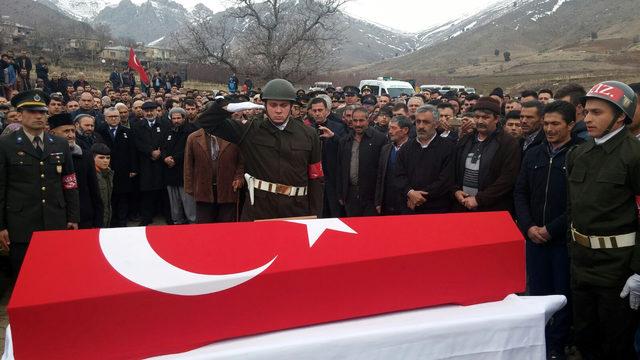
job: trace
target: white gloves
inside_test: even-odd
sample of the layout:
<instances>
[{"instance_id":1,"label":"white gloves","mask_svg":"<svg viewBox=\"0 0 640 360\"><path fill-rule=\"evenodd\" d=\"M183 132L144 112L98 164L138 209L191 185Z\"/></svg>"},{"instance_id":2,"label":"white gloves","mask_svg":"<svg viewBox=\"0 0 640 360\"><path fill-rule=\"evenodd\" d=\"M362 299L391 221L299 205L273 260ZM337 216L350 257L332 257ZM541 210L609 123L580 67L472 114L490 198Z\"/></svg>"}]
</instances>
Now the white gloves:
<instances>
[{"instance_id":1,"label":"white gloves","mask_svg":"<svg viewBox=\"0 0 640 360\"><path fill-rule=\"evenodd\" d=\"M634 274L629 277L620 295L621 299L629 295L629 301L631 309L636 310L640 307L640 275Z\"/></svg>"},{"instance_id":2,"label":"white gloves","mask_svg":"<svg viewBox=\"0 0 640 360\"><path fill-rule=\"evenodd\" d=\"M228 104L227 109L227 111L232 112L239 112L247 110L260 109L264 109L266 108L262 105L257 104L250 102L243 102L239 103L232 103Z\"/></svg>"}]
</instances>

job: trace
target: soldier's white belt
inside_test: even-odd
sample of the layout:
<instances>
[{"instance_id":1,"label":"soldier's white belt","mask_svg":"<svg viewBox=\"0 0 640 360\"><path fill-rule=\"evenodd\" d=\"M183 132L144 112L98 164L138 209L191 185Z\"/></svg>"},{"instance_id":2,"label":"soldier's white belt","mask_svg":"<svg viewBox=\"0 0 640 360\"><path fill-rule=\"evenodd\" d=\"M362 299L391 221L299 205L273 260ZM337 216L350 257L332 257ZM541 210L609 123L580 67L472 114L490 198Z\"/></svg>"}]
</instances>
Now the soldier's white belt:
<instances>
[{"instance_id":1,"label":"soldier's white belt","mask_svg":"<svg viewBox=\"0 0 640 360\"><path fill-rule=\"evenodd\" d=\"M621 248L633 246L636 244L636 232L621 235L605 236L590 236L584 235L572 228L571 230L572 238L574 241L583 246L594 249L608 249Z\"/></svg>"},{"instance_id":2,"label":"soldier's white belt","mask_svg":"<svg viewBox=\"0 0 640 360\"><path fill-rule=\"evenodd\" d=\"M254 203L254 189L258 189L264 191L287 196L303 196L307 195L308 187L298 187L274 183L258 179L257 179L246 172L244 176L248 186L249 194L251 205L255 204Z\"/></svg>"}]
</instances>

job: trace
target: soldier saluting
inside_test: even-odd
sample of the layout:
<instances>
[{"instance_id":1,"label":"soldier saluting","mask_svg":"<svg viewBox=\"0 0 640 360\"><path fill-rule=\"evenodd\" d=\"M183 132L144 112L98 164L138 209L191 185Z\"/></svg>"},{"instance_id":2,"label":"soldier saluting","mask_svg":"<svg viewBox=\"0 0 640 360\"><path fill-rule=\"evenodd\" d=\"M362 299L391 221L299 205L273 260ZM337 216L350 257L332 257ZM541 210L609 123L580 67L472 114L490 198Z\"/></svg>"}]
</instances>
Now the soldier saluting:
<instances>
[{"instance_id":1,"label":"soldier saluting","mask_svg":"<svg viewBox=\"0 0 640 360\"><path fill-rule=\"evenodd\" d=\"M638 241L638 217L637 200L640 193L640 143L632 136L627 128L634 116L638 99L633 90L622 82L606 81L594 86L582 100L585 111L585 121L591 140L578 146L568 153L567 162L569 207L568 212L571 223L571 284L574 308L575 342L585 359L635 359L633 340L637 324L637 310L640 304L640 247Z\"/></svg>"},{"instance_id":2,"label":"soldier saluting","mask_svg":"<svg viewBox=\"0 0 640 360\"><path fill-rule=\"evenodd\" d=\"M243 220L252 220L304 216L320 216L322 211L323 189L323 174L321 162L321 151L319 137L314 129L290 118L292 105L296 100L296 92L291 83L281 79L275 79L267 82L261 97L266 106L265 116L245 123L234 121L230 116L236 104L232 104L227 107L219 100L197 118L200 125L209 133L238 145L244 159L249 195L245 202L242 216Z\"/></svg>"},{"instance_id":3,"label":"soldier saluting","mask_svg":"<svg viewBox=\"0 0 640 360\"><path fill-rule=\"evenodd\" d=\"M33 231L52 230L77 229L79 218L79 198L76 179L70 149L66 140L45 133L48 97L43 91L31 90L16 95L10 103L22 114L22 129L0 139L0 247L9 248L12 265L16 274L18 273L29 244Z\"/></svg>"}]
</instances>

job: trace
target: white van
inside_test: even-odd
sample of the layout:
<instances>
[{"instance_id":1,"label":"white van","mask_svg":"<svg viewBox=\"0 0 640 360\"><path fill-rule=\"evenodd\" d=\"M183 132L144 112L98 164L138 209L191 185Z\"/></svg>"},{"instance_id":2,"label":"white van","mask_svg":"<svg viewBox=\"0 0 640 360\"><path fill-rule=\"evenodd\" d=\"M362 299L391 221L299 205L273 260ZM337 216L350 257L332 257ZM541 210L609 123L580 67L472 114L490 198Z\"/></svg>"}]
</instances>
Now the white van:
<instances>
[{"instance_id":1,"label":"white van","mask_svg":"<svg viewBox=\"0 0 640 360\"><path fill-rule=\"evenodd\" d=\"M390 78L387 80L381 77L376 80L364 80L360 81L359 87L361 91L366 86L370 88L373 94L378 96L384 94L389 94L393 98L400 97L403 93L410 96L415 94L415 91L410 83L403 81L397 81Z\"/></svg>"},{"instance_id":2,"label":"white van","mask_svg":"<svg viewBox=\"0 0 640 360\"><path fill-rule=\"evenodd\" d=\"M434 85L421 85L420 88L421 92L428 91L432 93L436 91L438 91L439 92L442 87L441 85L437 85L433 84Z\"/></svg>"},{"instance_id":3,"label":"white van","mask_svg":"<svg viewBox=\"0 0 640 360\"><path fill-rule=\"evenodd\" d=\"M309 91L323 91L327 89L329 87L333 87L333 86L332 82L315 82L313 86L309 88Z\"/></svg>"}]
</instances>

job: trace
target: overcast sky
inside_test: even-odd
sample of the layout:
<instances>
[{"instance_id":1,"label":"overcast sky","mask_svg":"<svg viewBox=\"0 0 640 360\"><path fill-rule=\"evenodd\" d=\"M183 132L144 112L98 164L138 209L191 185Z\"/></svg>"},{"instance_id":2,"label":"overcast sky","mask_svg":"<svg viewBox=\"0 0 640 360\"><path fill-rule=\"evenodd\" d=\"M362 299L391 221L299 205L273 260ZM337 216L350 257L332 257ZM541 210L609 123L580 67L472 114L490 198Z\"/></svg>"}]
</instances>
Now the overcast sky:
<instances>
[{"instance_id":1,"label":"overcast sky","mask_svg":"<svg viewBox=\"0 0 640 360\"><path fill-rule=\"evenodd\" d=\"M355 17L406 32L415 32L456 19L466 14L472 13L500 0L352 0L344 6L344 11ZM200 1L215 11L223 10L229 4L229 0L175 0L190 10ZM134 3L141 3L147 0L133 0ZM106 0L112 3L118 3L120 0Z\"/></svg>"}]
</instances>

